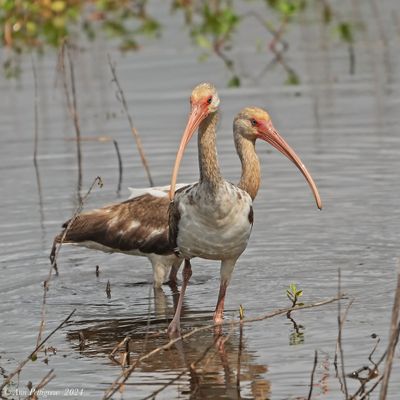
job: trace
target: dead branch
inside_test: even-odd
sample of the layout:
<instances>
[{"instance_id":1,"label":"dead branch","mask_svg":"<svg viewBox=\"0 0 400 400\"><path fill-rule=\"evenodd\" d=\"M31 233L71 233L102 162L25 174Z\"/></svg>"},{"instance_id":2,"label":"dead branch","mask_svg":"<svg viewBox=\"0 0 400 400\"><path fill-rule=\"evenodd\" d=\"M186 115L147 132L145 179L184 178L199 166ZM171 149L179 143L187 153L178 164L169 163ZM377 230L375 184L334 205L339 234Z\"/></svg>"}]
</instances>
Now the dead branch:
<instances>
[{"instance_id":1,"label":"dead branch","mask_svg":"<svg viewBox=\"0 0 400 400\"><path fill-rule=\"evenodd\" d=\"M37 163L38 141L38 88L37 77L36 66L32 55L31 59L33 76L34 84L34 146L33 161L36 168L37 168Z\"/></svg>"},{"instance_id":2,"label":"dead branch","mask_svg":"<svg viewBox=\"0 0 400 400\"><path fill-rule=\"evenodd\" d=\"M382 380L383 378L383 374L368 391L363 394L363 396L358 400L365 400L369 399L369 396L372 392L379 384Z\"/></svg>"},{"instance_id":3,"label":"dead branch","mask_svg":"<svg viewBox=\"0 0 400 400\"><path fill-rule=\"evenodd\" d=\"M103 143L108 142L113 142L117 157L118 161L119 176L118 180L117 193L119 196L121 189L123 173L123 166L122 159L119 148L118 142L110 136L104 135L101 136L93 136L95 137L89 136L80 136L79 140L82 142L94 142L94 141ZM67 138L64 140L69 141L75 141L78 139L76 138Z\"/></svg>"},{"instance_id":4,"label":"dead branch","mask_svg":"<svg viewBox=\"0 0 400 400\"><path fill-rule=\"evenodd\" d=\"M22 369L32 358L45 342L65 324L72 316L75 313L76 309L74 309L58 326L43 339L29 355L25 360L21 362L15 370L11 373L8 376L4 381L0 387L0 395L1 395L4 388L12 379L13 377L19 373Z\"/></svg>"},{"instance_id":5,"label":"dead branch","mask_svg":"<svg viewBox=\"0 0 400 400\"><path fill-rule=\"evenodd\" d=\"M54 240L53 245L50 256L51 265L50 266L47 278L44 282L44 288L42 304L41 315L41 321L38 334L37 343L40 341L42 333L45 323L45 316L47 295L52 275L52 271L54 268L57 272L57 258L63 243L68 232L77 217L82 210L84 203L91 192L96 183L101 187L103 185L101 177L97 176L94 180L89 189L85 195L81 200L73 215L64 231L59 244Z\"/></svg>"},{"instance_id":6,"label":"dead branch","mask_svg":"<svg viewBox=\"0 0 400 400\"><path fill-rule=\"evenodd\" d=\"M393 359L395 351L399 336L398 325L400 310L400 260L398 260L397 277L397 284L392 312L389 343L387 351L385 366L381 388L380 393L379 400L385 400L387 395L388 387L392 366Z\"/></svg>"},{"instance_id":7,"label":"dead branch","mask_svg":"<svg viewBox=\"0 0 400 400\"><path fill-rule=\"evenodd\" d=\"M315 371L317 366L318 358L318 354L317 350L315 350L314 359L313 369L312 369L310 381L310 387L308 396L308 400L311 400L312 392L313 392L314 378Z\"/></svg>"},{"instance_id":8,"label":"dead branch","mask_svg":"<svg viewBox=\"0 0 400 400\"><path fill-rule=\"evenodd\" d=\"M141 140L137 130L134 126L132 118L129 112L127 104L122 87L121 87L116 74L116 70L115 66L112 62L110 55L108 55L108 60L111 71L113 76L113 80L117 87L118 98L121 102L128 119L129 125L137 146L140 155L141 161L146 171L150 186L154 186L147 160L145 156Z\"/></svg>"},{"instance_id":9,"label":"dead branch","mask_svg":"<svg viewBox=\"0 0 400 400\"><path fill-rule=\"evenodd\" d=\"M352 305L353 299L349 302L347 307L343 316L343 318L341 314L341 303L339 299L338 304L338 313L337 317L338 325L338 334L336 346L334 363L335 367L336 374L339 380L342 390L345 395L345 399L348 400L348 392L345 372L344 359L344 355L342 345L342 334L344 322L347 316L348 311ZM338 373L337 362L337 352L339 351L341 363L341 369L342 379L340 379L340 374ZM341 290L341 271L339 268L338 273L338 297L340 296Z\"/></svg>"},{"instance_id":10,"label":"dead branch","mask_svg":"<svg viewBox=\"0 0 400 400\"><path fill-rule=\"evenodd\" d=\"M239 326L239 345L238 352L237 369L236 384L238 392L240 393L240 380L241 362L241 358L243 346L243 324L242 322ZM239 310L239 317L240 321L243 321L244 317L244 313L242 305L240 305Z\"/></svg>"},{"instance_id":11,"label":"dead branch","mask_svg":"<svg viewBox=\"0 0 400 400\"><path fill-rule=\"evenodd\" d=\"M117 189L117 194L119 195L121 191L122 180L123 174L123 167L121 155L119 149L118 142L114 139L113 138L113 143L115 148L118 160L119 174L118 184Z\"/></svg>"},{"instance_id":12,"label":"dead branch","mask_svg":"<svg viewBox=\"0 0 400 400\"><path fill-rule=\"evenodd\" d=\"M73 122L76 134L77 150L78 176L78 182L77 186L78 194L78 198L81 199L80 194L82 187L82 163L81 144L80 139L81 135L78 112L77 107L77 103L75 81L75 75L69 45L65 39L60 49L58 67L59 71L62 72L63 84L65 94L68 108L70 116ZM70 75L71 89L71 95L69 90L68 83L67 75L65 65L65 52L67 55Z\"/></svg>"},{"instance_id":13,"label":"dead branch","mask_svg":"<svg viewBox=\"0 0 400 400\"><path fill-rule=\"evenodd\" d=\"M125 346L129 346L130 336L126 336L123 340L116 345L112 351L108 356L110 360L119 365L122 367L124 367L123 363L122 363L115 358L115 353L120 349Z\"/></svg>"},{"instance_id":14,"label":"dead branch","mask_svg":"<svg viewBox=\"0 0 400 400\"><path fill-rule=\"evenodd\" d=\"M46 374L36 387L30 390L30 394L24 399L27 400L36 400L39 398L37 394L37 392L38 392L50 382L56 375L52 372L54 372L54 369L51 369L48 374Z\"/></svg>"}]
</instances>

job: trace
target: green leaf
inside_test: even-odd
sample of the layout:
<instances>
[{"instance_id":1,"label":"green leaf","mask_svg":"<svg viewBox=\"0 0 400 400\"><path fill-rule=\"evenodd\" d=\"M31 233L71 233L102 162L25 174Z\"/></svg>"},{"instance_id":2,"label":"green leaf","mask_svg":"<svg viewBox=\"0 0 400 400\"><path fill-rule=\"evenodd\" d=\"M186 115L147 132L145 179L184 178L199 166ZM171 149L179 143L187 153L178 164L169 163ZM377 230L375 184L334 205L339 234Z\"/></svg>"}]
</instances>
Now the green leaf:
<instances>
[{"instance_id":1,"label":"green leaf","mask_svg":"<svg viewBox=\"0 0 400 400\"><path fill-rule=\"evenodd\" d=\"M210 41L205 35L201 34L197 34L195 37L195 41L198 46L205 49L211 49L212 47L212 45Z\"/></svg>"},{"instance_id":2,"label":"green leaf","mask_svg":"<svg viewBox=\"0 0 400 400\"><path fill-rule=\"evenodd\" d=\"M346 22L340 22L337 27L337 30L339 34L340 39L345 42L349 43L353 43L353 38L352 27L350 23Z\"/></svg>"},{"instance_id":3,"label":"green leaf","mask_svg":"<svg viewBox=\"0 0 400 400\"><path fill-rule=\"evenodd\" d=\"M239 310L239 314L240 320L243 320L244 318L244 309L242 305L240 303Z\"/></svg>"},{"instance_id":4,"label":"green leaf","mask_svg":"<svg viewBox=\"0 0 400 400\"><path fill-rule=\"evenodd\" d=\"M240 80L238 76L234 75L228 82L228 87L239 87L240 85Z\"/></svg>"},{"instance_id":5,"label":"green leaf","mask_svg":"<svg viewBox=\"0 0 400 400\"><path fill-rule=\"evenodd\" d=\"M288 75L287 79L285 83L289 85L298 85L300 82L300 80L297 74L293 72L289 72Z\"/></svg>"}]
</instances>

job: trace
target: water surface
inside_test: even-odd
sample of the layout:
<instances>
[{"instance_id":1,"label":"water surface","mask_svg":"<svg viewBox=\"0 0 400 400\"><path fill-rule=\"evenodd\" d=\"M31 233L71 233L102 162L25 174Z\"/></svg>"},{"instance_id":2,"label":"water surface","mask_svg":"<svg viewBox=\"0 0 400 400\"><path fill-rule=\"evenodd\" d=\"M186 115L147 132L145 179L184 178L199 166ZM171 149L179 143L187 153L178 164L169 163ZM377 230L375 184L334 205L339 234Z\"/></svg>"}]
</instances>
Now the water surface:
<instances>
[{"instance_id":1,"label":"water surface","mask_svg":"<svg viewBox=\"0 0 400 400\"><path fill-rule=\"evenodd\" d=\"M222 115L218 137L218 149L224 176L237 182L241 170L233 145L231 127L233 116L246 104L268 108L276 127L303 159L315 179L324 203L323 212L318 211L306 182L293 165L263 142L256 145L262 165L262 187L255 203L255 222L250 243L239 261L230 286L226 304L226 318L237 318L240 303L249 318L289 305L284 292L293 281L304 290L303 302L311 302L337 295L337 269L341 268L343 290L354 300L344 326L343 343L347 373L368 364L368 356L375 343L371 333L381 337L376 359L383 353L387 340L399 252L400 140L397 127L399 123L399 39L397 1L383 1L378 20L369 4L355 0L343 11L363 27L357 31L355 75L350 74L347 47L338 44L309 11L302 22L291 27L288 37L291 47L287 59L302 77L300 86L285 86L285 75L279 65L260 75L271 56L254 51L254 37L265 38L265 32L249 21L244 32L238 34L234 56L244 76L242 88L225 89L228 76L218 59L198 63L197 54L184 35L179 35L180 23L176 16L168 16L162 40L148 43L138 54L119 55L110 44L97 41L75 55L80 123L83 136L109 135L118 141L124 163L123 192L117 197L118 166L113 143L83 142L83 187L87 189L96 175L102 176L104 187L95 189L84 207L88 209L127 198L127 186L144 187L148 185L125 115L115 95L106 55L111 52L136 126L141 136L156 185L168 184L176 148L188 113L190 88L202 81L212 81L217 86L221 100ZM18 82L1 79L0 122L0 168L2 173L0 246L1 290L0 319L0 366L10 373L34 348L41 316L42 284L48 274L50 245L62 222L71 216L77 204L77 171L74 130L66 110L64 95L55 70L55 55L37 60L39 91L39 150L37 175L32 163L34 124L34 88L30 59L23 60L23 78ZM121 370L106 357L126 335L131 335L131 359L168 341L164 332L173 313L174 296L168 285L154 297L150 264L145 259L64 247L59 255L59 276L53 278L48 295L45 332L50 332L76 307L72 320L46 343L56 349L56 354L40 355L37 362L28 364L21 373L19 387L24 389L28 380L37 383L53 367L57 376L45 389L60 391L59 398L69 397L100 398ZM315 349L319 354L313 398L343 399L333 365L337 328L337 304L297 313L294 317L305 335L295 340L292 323L283 316L245 326L242 339L240 389L236 384L239 330L226 327L224 334L231 335L222 348L212 348L197 369L185 373L156 397L162 399L307 398ZM125 398L143 399L181 373L213 343L213 332L206 331L140 365L125 386ZM185 332L211 321L219 286L218 264L197 259L185 302L183 328ZM189 182L197 179L197 152L194 140L185 156L179 180ZM389 398L394 400L400 391L399 357L395 358ZM354 393L359 382L348 379L349 392ZM85 348L79 348L79 331L87 338ZM108 280L111 285L111 299L104 293ZM95 274L96 264L101 268L99 278ZM147 321L151 321L146 341ZM165 10L153 10L161 15ZM78 392L63 392L75 388Z\"/></svg>"}]
</instances>

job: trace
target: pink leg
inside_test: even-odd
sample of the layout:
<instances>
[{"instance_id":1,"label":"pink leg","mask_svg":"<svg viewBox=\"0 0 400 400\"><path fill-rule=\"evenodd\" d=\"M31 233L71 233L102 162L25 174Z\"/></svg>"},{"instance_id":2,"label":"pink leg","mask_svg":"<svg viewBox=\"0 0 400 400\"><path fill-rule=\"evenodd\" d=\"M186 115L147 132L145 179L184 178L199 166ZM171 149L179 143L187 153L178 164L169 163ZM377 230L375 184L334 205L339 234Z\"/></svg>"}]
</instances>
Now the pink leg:
<instances>
[{"instance_id":1,"label":"pink leg","mask_svg":"<svg viewBox=\"0 0 400 400\"><path fill-rule=\"evenodd\" d=\"M227 287L228 285L226 281L221 281L218 299L214 314L214 318L213 316L214 323L219 323L223 321L224 303L226 292Z\"/></svg>"},{"instance_id":2,"label":"pink leg","mask_svg":"<svg viewBox=\"0 0 400 400\"><path fill-rule=\"evenodd\" d=\"M183 303L183 300L188 283L192 274L190 260L185 260L185 264L182 273L183 281L181 290L179 298L174 317L169 326L167 332L170 337L178 337L180 334L180 319L181 311Z\"/></svg>"},{"instance_id":3,"label":"pink leg","mask_svg":"<svg viewBox=\"0 0 400 400\"><path fill-rule=\"evenodd\" d=\"M168 284L175 286L177 285L177 275L181 264L179 263L174 263L171 268L170 270Z\"/></svg>"}]
</instances>

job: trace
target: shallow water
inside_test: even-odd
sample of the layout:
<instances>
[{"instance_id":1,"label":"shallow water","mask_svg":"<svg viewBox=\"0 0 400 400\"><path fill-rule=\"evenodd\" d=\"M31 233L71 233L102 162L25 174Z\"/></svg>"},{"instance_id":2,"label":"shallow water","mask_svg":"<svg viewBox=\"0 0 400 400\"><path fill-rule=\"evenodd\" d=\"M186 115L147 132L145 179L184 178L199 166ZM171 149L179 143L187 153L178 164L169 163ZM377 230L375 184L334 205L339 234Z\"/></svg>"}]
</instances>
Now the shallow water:
<instances>
[{"instance_id":1,"label":"shallow water","mask_svg":"<svg viewBox=\"0 0 400 400\"><path fill-rule=\"evenodd\" d=\"M241 89L226 89L227 75L218 59L197 63L197 54L184 35L178 36L179 18L168 16L176 25L165 23L166 30L161 41L149 42L140 53L121 55L99 40L75 55L75 65L82 136L110 135L119 142L124 163L123 192L117 197L118 165L113 144L89 141L82 143L84 192L97 174L103 178L104 188L94 190L85 205L86 210L128 197L127 186L144 187L148 184L124 114L116 97L105 55L111 53L136 126L141 136L156 185L169 183L172 164L188 110L188 98L191 88L201 81L214 81L220 94L222 113L217 145L225 177L236 182L240 172L231 134L231 119L245 104L268 108L275 125L301 157L317 182L324 204L323 212L318 211L306 182L293 165L263 142L257 146L263 169L262 187L255 203L255 222L249 246L238 262L228 293L225 316L236 319L240 303L249 318L289 305L284 292L292 281L304 290L303 301L308 303L337 295L337 269L341 268L341 288L354 300L345 323L343 338L346 372L350 373L365 365L376 341L370 337L375 332L381 339L375 359L383 353L387 340L399 252L400 140L396 127L399 123L399 18L395 0L383 2L377 19L369 2L352 2L344 12L363 27L357 31L355 75L349 73L348 51L321 28L311 9L302 22L291 27L288 37L291 47L286 59L302 77L299 86L284 86L285 74L278 65L260 77L259 73L271 57L254 51L254 37L265 38L265 33L250 22L238 37L234 55L245 77ZM55 72L55 55L37 60L39 91L39 150L37 175L32 162L34 123L34 88L30 59L23 60L23 76L19 82L0 80L2 98L0 102L0 168L2 172L0 249L1 289L0 322L0 366L8 373L34 349L40 321L44 281L49 269L48 256L53 238L63 221L71 216L76 206L77 166L73 127L66 111L64 94ZM126 335L131 335L131 359L168 341L164 332L173 313L174 297L168 286L154 296L151 269L146 259L117 255L109 255L75 247L64 247L59 256L59 276L52 279L48 297L45 333L50 332L76 307L72 320L46 343L57 349L56 354L40 355L37 362L28 364L21 373L19 387L23 391L28 380L37 383L53 367L57 376L45 389L58 391L57 398L99 398L122 370L106 357ZM223 333L230 336L222 348L213 347L213 332L203 331L182 344L140 364L126 384L124 398L141 399L147 396L184 372L156 398L232 399L236 398L307 399L315 349L319 353L313 398L344 399L333 366L337 328L337 304L294 313L297 323L302 325L303 336L295 338L292 323L283 316L244 326L241 356L240 391L236 384L239 330L227 327ZM183 331L210 323L217 296L219 283L217 263L195 259L193 277L185 299ZM185 155L179 180L190 182L198 177L195 140ZM389 399L396 399L400 389L399 357L395 358ZM210 347L209 352L193 371L184 371ZM357 390L358 381L347 379L350 394ZM86 347L79 348L79 331L86 337ZM105 293L108 280L111 285L111 299ZM95 274L96 264L101 268L99 278Z\"/></svg>"}]
</instances>

